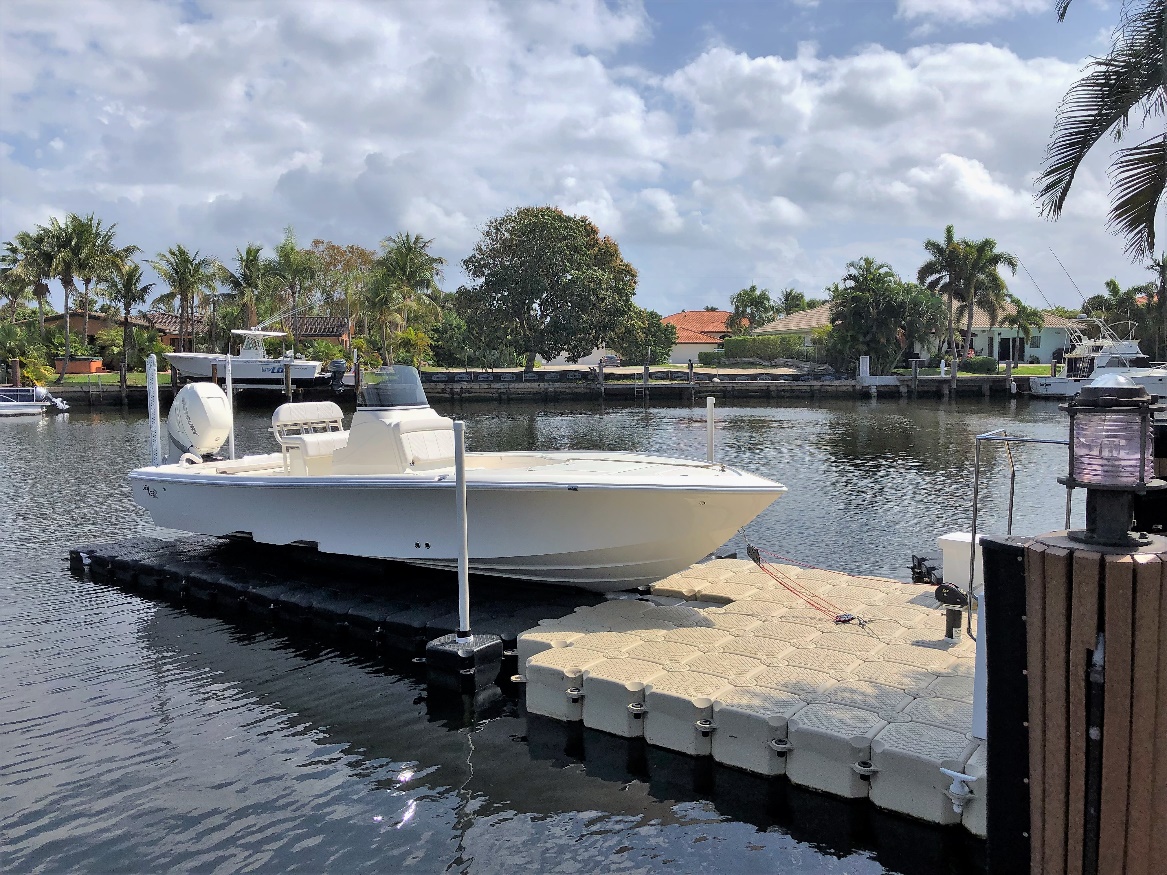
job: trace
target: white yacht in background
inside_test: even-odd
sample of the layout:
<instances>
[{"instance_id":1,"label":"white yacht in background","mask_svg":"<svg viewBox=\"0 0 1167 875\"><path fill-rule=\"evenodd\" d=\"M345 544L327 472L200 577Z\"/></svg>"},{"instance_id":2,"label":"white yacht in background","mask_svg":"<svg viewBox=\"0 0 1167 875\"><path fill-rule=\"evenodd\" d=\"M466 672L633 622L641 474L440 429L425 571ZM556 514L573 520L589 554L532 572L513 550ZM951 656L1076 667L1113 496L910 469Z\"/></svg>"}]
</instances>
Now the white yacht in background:
<instances>
[{"instance_id":1,"label":"white yacht in background","mask_svg":"<svg viewBox=\"0 0 1167 875\"><path fill-rule=\"evenodd\" d=\"M280 358L269 358L264 348L264 338L286 337L288 333L255 329L237 329L230 333L242 339L239 356L231 356L233 381L236 388L269 388L282 390L285 385L285 371L290 369L293 387L304 388L327 385L333 377L322 369L321 362L292 357L290 353ZM180 376L189 379L211 379L213 366L217 366L219 380L225 377L225 356L218 353L173 352L165 354L169 364L176 369Z\"/></svg>"},{"instance_id":2,"label":"white yacht in background","mask_svg":"<svg viewBox=\"0 0 1167 875\"><path fill-rule=\"evenodd\" d=\"M284 403L272 415L277 451L230 460L212 458L230 432L230 409L222 389L209 383L190 383L176 396L167 421L170 450L168 463L130 472L133 496L159 526L216 536L244 535L266 544L314 543L321 552L380 558L451 569L457 565L460 531L456 523L453 423L429 407L416 369L398 365L372 373L363 391L367 406L357 410L347 431L333 402ZM786 491L783 485L721 464L623 452L475 452L465 454L470 572L611 591L647 584L684 569L718 548Z\"/></svg>"},{"instance_id":3,"label":"white yacht in background","mask_svg":"<svg viewBox=\"0 0 1167 875\"><path fill-rule=\"evenodd\" d=\"M1133 338L1122 339L1099 319L1081 319L1080 324L1095 326L1099 334L1097 338L1088 337L1082 329L1069 327L1071 346L1056 376L1042 377L1030 377L1030 391L1034 396L1064 398L1074 397L1095 378L1108 375L1121 375L1146 388L1150 394L1167 397L1167 368L1161 363L1152 363Z\"/></svg>"},{"instance_id":4,"label":"white yacht in background","mask_svg":"<svg viewBox=\"0 0 1167 875\"><path fill-rule=\"evenodd\" d=\"M52 409L63 411L68 410L68 404L61 399L53 397L47 390L41 387L0 387L0 416L38 416Z\"/></svg>"}]
</instances>

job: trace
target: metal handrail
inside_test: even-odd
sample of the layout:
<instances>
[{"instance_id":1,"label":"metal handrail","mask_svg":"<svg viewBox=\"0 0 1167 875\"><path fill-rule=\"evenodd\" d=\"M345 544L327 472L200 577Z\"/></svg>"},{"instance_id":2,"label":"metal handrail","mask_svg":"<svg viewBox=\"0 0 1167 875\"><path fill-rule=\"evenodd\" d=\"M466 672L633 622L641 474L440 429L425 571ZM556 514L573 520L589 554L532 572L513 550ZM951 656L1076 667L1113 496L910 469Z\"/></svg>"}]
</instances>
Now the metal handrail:
<instances>
[{"instance_id":1,"label":"metal handrail","mask_svg":"<svg viewBox=\"0 0 1167 875\"><path fill-rule=\"evenodd\" d=\"M969 576L966 594L966 632L972 637L971 621L972 611L972 595L977 553L977 533L981 442L1005 442L1010 468L1010 478L1007 527L1007 535L1011 535L1012 531L1016 470L1011 447L1014 443L1044 444L1066 446L1070 444L1069 439L1043 439L1008 435L1007 430L1003 428L976 435L974 447L974 475L972 509ZM1065 520L1065 528L1069 529L1073 486L1067 485Z\"/></svg>"}]
</instances>

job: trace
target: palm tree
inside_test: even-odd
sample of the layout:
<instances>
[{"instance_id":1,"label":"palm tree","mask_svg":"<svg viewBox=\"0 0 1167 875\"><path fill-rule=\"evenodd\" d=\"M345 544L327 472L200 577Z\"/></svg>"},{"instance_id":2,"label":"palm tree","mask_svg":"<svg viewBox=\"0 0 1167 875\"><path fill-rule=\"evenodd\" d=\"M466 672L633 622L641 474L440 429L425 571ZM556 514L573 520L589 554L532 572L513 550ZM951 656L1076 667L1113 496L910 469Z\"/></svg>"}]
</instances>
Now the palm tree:
<instances>
[{"instance_id":1,"label":"palm tree","mask_svg":"<svg viewBox=\"0 0 1167 875\"><path fill-rule=\"evenodd\" d=\"M434 240L402 232L381 241L382 253L376 262L366 296L367 308L373 311L373 319L382 329L383 350L391 362L393 357L388 341L388 330L391 325L397 332L407 331L410 311L423 308L438 312L440 306L437 299L441 292L436 283L442 278L445 259L427 251Z\"/></svg>"},{"instance_id":2,"label":"palm tree","mask_svg":"<svg viewBox=\"0 0 1167 875\"><path fill-rule=\"evenodd\" d=\"M119 305L122 311L123 336L122 365L120 377L120 386L124 404L126 400L126 375L128 370L131 334L129 319L131 309L145 301L155 283L143 283L141 267L134 262L128 260L117 263L105 277L103 289L105 297Z\"/></svg>"},{"instance_id":3,"label":"palm tree","mask_svg":"<svg viewBox=\"0 0 1167 875\"><path fill-rule=\"evenodd\" d=\"M1012 327L1016 330L1017 336L1021 341L1020 347L1022 351L1027 346L1034 333L1039 332L1044 325L1044 317L1041 311L1024 303L1018 298L1010 295L1010 301L1013 306L1013 312L1008 314L1001 320L1004 325ZM1011 361L1016 361L1020 358L1016 342L1010 341Z\"/></svg>"},{"instance_id":4,"label":"palm tree","mask_svg":"<svg viewBox=\"0 0 1167 875\"><path fill-rule=\"evenodd\" d=\"M955 356L954 298L963 268L962 251L954 235L954 226L950 224L946 226L943 241L928 239L923 244L929 258L919 269L917 275L917 282L933 293L943 296L947 304L947 320L945 330L947 337L947 350Z\"/></svg>"},{"instance_id":5,"label":"palm tree","mask_svg":"<svg viewBox=\"0 0 1167 875\"><path fill-rule=\"evenodd\" d=\"M1144 307L1152 341L1153 349L1148 351L1154 359L1161 361L1167 358L1167 253L1163 253L1145 267L1156 274L1156 278L1147 294Z\"/></svg>"},{"instance_id":6,"label":"palm tree","mask_svg":"<svg viewBox=\"0 0 1167 875\"><path fill-rule=\"evenodd\" d=\"M235 258L236 270L232 271L224 265L220 265L218 271L219 282L226 286L229 294L244 308L245 328L255 328L258 324L257 302L268 287L268 272L265 261L261 257L262 246L249 242L243 250L237 249Z\"/></svg>"},{"instance_id":7,"label":"palm tree","mask_svg":"<svg viewBox=\"0 0 1167 875\"><path fill-rule=\"evenodd\" d=\"M63 366L57 382L63 382L71 357L71 332L70 301L77 296L76 276L84 269L87 256L87 245L84 234L84 220L70 212L63 223L51 216L49 226L38 226L36 232L42 238L45 255L49 260L49 274L61 283L63 291L64 332Z\"/></svg>"},{"instance_id":8,"label":"palm tree","mask_svg":"<svg viewBox=\"0 0 1167 875\"><path fill-rule=\"evenodd\" d=\"M48 283L52 277L51 268L51 260L45 248L45 235L23 231L17 233L12 241L5 242L0 257L0 271L12 272L31 284L31 293L37 304L38 312L38 327L41 334L44 330L44 310L50 291Z\"/></svg>"},{"instance_id":9,"label":"palm tree","mask_svg":"<svg viewBox=\"0 0 1167 875\"><path fill-rule=\"evenodd\" d=\"M289 226L285 230L284 240L275 248L275 257L265 262L265 269L272 280L286 295L292 321L291 330L293 355L296 347L299 303L300 297L317 275L317 262L315 252L298 248L293 229Z\"/></svg>"},{"instance_id":10,"label":"palm tree","mask_svg":"<svg viewBox=\"0 0 1167 875\"><path fill-rule=\"evenodd\" d=\"M1090 150L1108 133L1118 142L1126 135L1132 114L1141 119L1142 131L1150 119L1163 116L1167 108L1165 97L1164 34L1167 0L1143 0L1121 3L1120 20L1107 56L1090 60L1083 76L1069 89L1059 106L1042 173L1037 180L1043 213L1056 219L1061 213L1079 167ZM1109 165L1111 209L1107 226L1125 238L1125 249L1133 259L1151 257L1155 244L1155 218L1167 181L1167 134L1157 133L1133 145L1116 150ZM1064 19L1072 0L1057 0L1058 21Z\"/></svg>"},{"instance_id":11,"label":"palm tree","mask_svg":"<svg viewBox=\"0 0 1167 875\"><path fill-rule=\"evenodd\" d=\"M960 300L966 316L966 356L971 355L974 311L977 306L986 311L991 322L995 322L1008 288L998 272L1002 266L1008 267L1015 274L1018 264L1016 257L1011 254L996 251L996 241L991 238L985 238L979 241L961 240L958 244L962 250L960 281L954 293ZM955 361L950 383L955 389L957 369Z\"/></svg>"},{"instance_id":12,"label":"palm tree","mask_svg":"<svg viewBox=\"0 0 1167 875\"><path fill-rule=\"evenodd\" d=\"M82 284L80 299L83 309L83 337L88 337L89 312L94 307L90 289L118 263L129 259L139 251L138 247L132 245L119 249L114 246L116 224L104 228L102 221L91 214L82 217L74 217L74 227L81 253L81 257L75 268L75 274Z\"/></svg>"},{"instance_id":13,"label":"palm tree","mask_svg":"<svg viewBox=\"0 0 1167 875\"><path fill-rule=\"evenodd\" d=\"M202 258L197 250L192 253L178 243L148 262L169 287L167 292L155 298L151 305L172 307L177 304L179 311L179 324L178 345L180 351L193 351L195 307L204 293L214 290L218 269L218 261L208 256ZM190 350L185 340L185 327L190 324Z\"/></svg>"}]
</instances>

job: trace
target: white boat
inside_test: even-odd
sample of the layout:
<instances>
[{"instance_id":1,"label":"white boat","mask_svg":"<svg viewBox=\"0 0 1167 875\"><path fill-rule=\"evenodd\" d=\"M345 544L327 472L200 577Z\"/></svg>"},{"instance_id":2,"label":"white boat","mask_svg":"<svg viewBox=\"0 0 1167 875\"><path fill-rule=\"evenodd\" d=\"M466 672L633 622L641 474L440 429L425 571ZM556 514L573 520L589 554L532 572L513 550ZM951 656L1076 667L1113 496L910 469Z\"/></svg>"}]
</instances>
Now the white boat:
<instances>
[{"instance_id":1,"label":"white boat","mask_svg":"<svg viewBox=\"0 0 1167 875\"><path fill-rule=\"evenodd\" d=\"M64 411L68 409L68 404L61 399L55 398L45 389L41 387L18 388L14 387L0 387L0 416L38 416L51 409Z\"/></svg>"},{"instance_id":2,"label":"white boat","mask_svg":"<svg viewBox=\"0 0 1167 875\"><path fill-rule=\"evenodd\" d=\"M333 377L322 369L321 362L297 358L288 354L280 358L268 358L263 344L264 338L285 337L287 333L252 329L237 329L230 333L242 338L239 356L231 356L233 382L236 388L262 388L283 389L285 385L285 370L291 370L292 385L301 388L327 385ZM190 379L211 379L213 366L217 366L219 380L225 377L225 355L217 353L173 352L165 354L169 363L181 376Z\"/></svg>"},{"instance_id":3,"label":"white boat","mask_svg":"<svg viewBox=\"0 0 1167 875\"><path fill-rule=\"evenodd\" d=\"M1090 338L1079 328L1072 326L1068 329L1072 346L1056 376L1030 378L1030 390L1033 395L1043 397L1069 398L1078 395L1082 388L1096 378L1108 375L1121 375L1146 388L1150 394L1167 397L1167 366L1152 363L1133 338L1122 339L1100 319L1076 320L1084 326L1095 325L1100 337Z\"/></svg>"},{"instance_id":4,"label":"white boat","mask_svg":"<svg viewBox=\"0 0 1167 875\"><path fill-rule=\"evenodd\" d=\"M396 560L423 566L455 568L460 537L456 523L453 422L428 407L417 370L398 365L369 376L381 381L365 388L366 407L356 410L349 430L343 430L340 409L331 402L284 404L272 416L279 451L229 460L206 457L223 443L230 426L228 402L219 387L206 383L188 384L175 400L167 421L171 453L167 463L130 472L133 496L159 526L217 536L243 535L267 544L313 543L323 552ZM721 464L623 452L477 452L465 454L470 572L612 591L648 584L685 568L717 549L786 491L783 485Z\"/></svg>"}]
</instances>

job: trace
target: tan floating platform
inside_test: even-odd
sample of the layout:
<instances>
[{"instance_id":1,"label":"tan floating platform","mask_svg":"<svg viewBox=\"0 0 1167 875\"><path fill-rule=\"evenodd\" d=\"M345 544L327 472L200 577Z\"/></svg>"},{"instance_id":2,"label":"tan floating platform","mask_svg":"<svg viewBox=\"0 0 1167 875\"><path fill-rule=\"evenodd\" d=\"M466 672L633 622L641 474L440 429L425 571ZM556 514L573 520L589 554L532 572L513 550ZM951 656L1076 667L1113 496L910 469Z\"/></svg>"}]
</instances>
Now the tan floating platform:
<instances>
[{"instance_id":1,"label":"tan floating platform","mask_svg":"<svg viewBox=\"0 0 1167 875\"><path fill-rule=\"evenodd\" d=\"M785 775L795 784L845 798L868 798L878 807L939 824L961 823L974 835L985 837L985 748L971 736L975 642L965 637L955 642L944 638L944 616L930 589L891 580L780 565L770 566L780 577L865 620L866 626L834 623L749 561L720 559L693 567L658 583L648 598L616 598L529 629L518 637L518 663L526 681L528 711L625 737L643 737L647 743L762 775ZM961 814L955 811L941 767L975 776Z\"/></svg>"}]
</instances>

